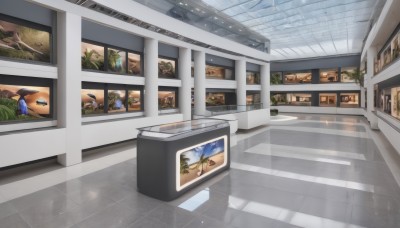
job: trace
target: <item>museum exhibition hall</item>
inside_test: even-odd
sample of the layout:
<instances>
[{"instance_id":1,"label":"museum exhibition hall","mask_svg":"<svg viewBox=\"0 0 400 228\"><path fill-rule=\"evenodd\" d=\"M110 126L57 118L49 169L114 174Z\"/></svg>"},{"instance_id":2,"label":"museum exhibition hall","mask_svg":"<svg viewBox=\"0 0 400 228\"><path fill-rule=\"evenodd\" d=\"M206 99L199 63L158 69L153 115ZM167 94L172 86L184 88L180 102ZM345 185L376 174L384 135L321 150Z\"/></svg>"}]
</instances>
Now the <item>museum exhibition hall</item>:
<instances>
[{"instance_id":1,"label":"museum exhibition hall","mask_svg":"<svg viewBox=\"0 0 400 228\"><path fill-rule=\"evenodd\" d=\"M399 228L400 222L400 0L0 0L0 228L268 228Z\"/></svg>"}]
</instances>

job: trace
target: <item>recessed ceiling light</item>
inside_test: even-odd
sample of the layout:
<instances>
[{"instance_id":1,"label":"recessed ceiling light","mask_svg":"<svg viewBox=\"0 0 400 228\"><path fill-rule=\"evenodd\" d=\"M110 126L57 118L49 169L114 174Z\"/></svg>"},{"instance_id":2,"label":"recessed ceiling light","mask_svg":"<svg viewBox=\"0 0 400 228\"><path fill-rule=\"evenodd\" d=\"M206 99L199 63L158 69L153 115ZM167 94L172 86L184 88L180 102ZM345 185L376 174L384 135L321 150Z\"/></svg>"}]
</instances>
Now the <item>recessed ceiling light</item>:
<instances>
[{"instance_id":1,"label":"recessed ceiling light","mask_svg":"<svg viewBox=\"0 0 400 228\"><path fill-rule=\"evenodd\" d=\"M232 26L229 26L229 28L232 28Z\"/></svg>"},{"instance_id":2,"label":"recessed ceiling light","mask_svg":"<svg viewBox=\"0 0 400 228\"><path fill-rule=\"evenodd\" d=\"M219 17L214 17L215 20L219 19L217 18Z\"/></svg>"},{"instance_id":3,"label":"recessed ceiling light","mask_svg":"<svg viewBox=\"0 0 400 228\"><path fill-rule=\"evenodd\" d=\"M183 3L181 2L178 3L181 5L183 5Z\"/></svg>"}]
</instances>

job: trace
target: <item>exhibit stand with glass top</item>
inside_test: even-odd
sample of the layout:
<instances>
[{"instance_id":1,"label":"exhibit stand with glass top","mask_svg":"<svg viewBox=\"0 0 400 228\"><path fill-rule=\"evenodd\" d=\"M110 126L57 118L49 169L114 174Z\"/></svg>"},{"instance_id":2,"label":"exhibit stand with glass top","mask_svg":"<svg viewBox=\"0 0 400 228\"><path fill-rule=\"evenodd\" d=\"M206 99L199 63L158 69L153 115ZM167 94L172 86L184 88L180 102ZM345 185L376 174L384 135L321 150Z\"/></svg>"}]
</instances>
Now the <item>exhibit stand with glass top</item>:
<instances>
[{"instance_id":1,"label":"exhibit stand with glass top","mask_svg":"<svg viewBox=\"0 0 400 228\"><path fill-rule=\"evenodd\" d=\"M198 119L189 121L154 126L138 129L139 133L137 139L137 184L139 192L154 198L166 201L173 200L201 183L228 169L230 165L230 129L229 124L226 120L206 119Z\"/></svg>"}]
</instances>

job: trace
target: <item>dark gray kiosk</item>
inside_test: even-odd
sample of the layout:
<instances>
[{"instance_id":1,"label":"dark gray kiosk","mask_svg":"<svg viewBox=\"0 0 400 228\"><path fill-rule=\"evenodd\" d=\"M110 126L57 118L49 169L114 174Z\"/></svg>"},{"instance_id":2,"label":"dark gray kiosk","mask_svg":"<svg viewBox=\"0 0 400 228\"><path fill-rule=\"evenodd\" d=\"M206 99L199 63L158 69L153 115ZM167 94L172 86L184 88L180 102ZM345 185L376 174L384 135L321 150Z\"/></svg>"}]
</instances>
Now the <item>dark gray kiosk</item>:
<instances>
[{"instance_id":1,"label":"dark gray kiosk","mask_svg":"<svg viewBox=\"0 0 400 228\"><path fill-rule=\"evenodd\" d=\"M137 184L139 192L154 198L165 201L169 201L178 197L197 185L228 169L230 165L230 132L229 123L223 120L209 119L198 119L194 120L168 124L148 127L139 129L139 133L137 139Z\"/></svg>"}]
</instances>

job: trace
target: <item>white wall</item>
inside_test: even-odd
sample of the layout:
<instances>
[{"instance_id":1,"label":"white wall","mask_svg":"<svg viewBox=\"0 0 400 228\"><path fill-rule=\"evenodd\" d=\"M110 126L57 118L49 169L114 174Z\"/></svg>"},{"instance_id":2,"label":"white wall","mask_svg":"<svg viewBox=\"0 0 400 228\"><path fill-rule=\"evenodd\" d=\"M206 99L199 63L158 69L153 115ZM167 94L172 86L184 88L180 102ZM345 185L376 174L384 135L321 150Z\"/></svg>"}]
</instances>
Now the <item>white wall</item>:
<instances>
[{"instance_id":1,"label":"white wall","mask_svg":"<svg viewBox=\"0 0 400 228\"><path fill-rule=\"evenodd\" d=\"M280 110L279 111L279 112L296 113L307 113L328 114L337 114L356 115L364 115L363 109L361 108L350 108L330 107L326 107L306 106L275 106L272 108Z\"/></svg>"}]
</instances>

